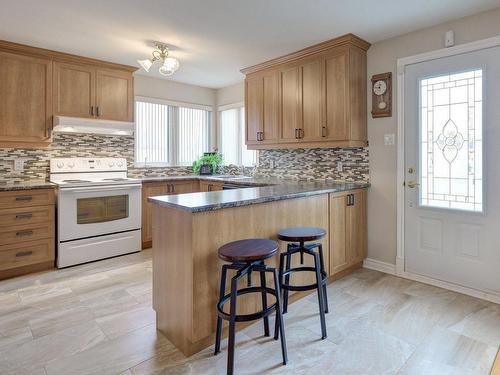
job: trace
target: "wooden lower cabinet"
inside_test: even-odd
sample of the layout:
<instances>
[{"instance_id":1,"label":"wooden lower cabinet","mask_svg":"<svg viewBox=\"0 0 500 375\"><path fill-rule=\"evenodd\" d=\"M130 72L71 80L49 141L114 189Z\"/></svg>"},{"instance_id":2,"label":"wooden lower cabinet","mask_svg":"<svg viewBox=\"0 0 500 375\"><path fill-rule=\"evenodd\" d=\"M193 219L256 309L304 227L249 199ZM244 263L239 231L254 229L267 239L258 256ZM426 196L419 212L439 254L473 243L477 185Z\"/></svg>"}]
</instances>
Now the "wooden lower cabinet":
<instances>
[{"instance_id":1,"label":"wooden lower cabinet","mask_svg":"<svg viewBox=\"0 0 500 375\"><path fill-rule=\"evenodd\" d=\"M218 191L223 190L223 186L224 184L220 182L204 181L200 181L199 184L199 191L204 192L214 191Z\"/></svg>"},{"instance_id":2,"label":"wooden lower cabinet","mask_svg":"<svg viewBox=\"0 0 500 375\"><path fill-rule=\"evenodd\" d=\"M147 197L175 194L179 194L190 193L198 191L198 181L195 180L191 181L179 181L173 182L169 181L149 182L144 182L142 186L142 249L150 248L152 245L152 204L147 201Z\"/></svg>"},{"instance_id":3,"label":"wooden lower cabinet","mask_svg":"<svg viewBox=\"0 0 500 375\"><path fill-rule=\"evenodd\" d=\"M366 190L359 189L347 192L337 193L330 194L330 226L329 230L330 242L330 276L334 276L348 268L363 261L366 256L367 233L366 216Z\"/></svg>"},{"instance_id":4,"label":"wooden lower cabinet","mask_svg":"<svg viewBox=\"0 0 500 375\"><path fill-rule=\"evenodd\" d=\"M53 189L41 189L37 190L10 191L0 192L0 279L16 276L32 272L53 268L55 259L55 195Z\"/></svg>"}]
</instances>

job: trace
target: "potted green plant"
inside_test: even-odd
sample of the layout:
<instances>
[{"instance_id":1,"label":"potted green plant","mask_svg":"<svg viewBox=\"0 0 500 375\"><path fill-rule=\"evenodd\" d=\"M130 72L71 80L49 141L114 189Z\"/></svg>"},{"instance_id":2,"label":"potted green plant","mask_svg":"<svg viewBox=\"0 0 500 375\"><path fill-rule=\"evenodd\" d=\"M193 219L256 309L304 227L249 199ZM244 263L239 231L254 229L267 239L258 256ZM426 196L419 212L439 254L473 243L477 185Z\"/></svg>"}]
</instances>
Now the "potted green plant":
<instances>
[{"instance_id":1,"label":"potted green plant","mask_svg":"<svg viewBox=\"0 0 500 375\"><path fill-rule=\"evenodd\" d=\"M206 153L201 157L193 163L193 172L196 174L216 174L218 167L222 164L223 158L221 154L217 152L212 152L210 153Z\"/></svg>"}]
</instances>

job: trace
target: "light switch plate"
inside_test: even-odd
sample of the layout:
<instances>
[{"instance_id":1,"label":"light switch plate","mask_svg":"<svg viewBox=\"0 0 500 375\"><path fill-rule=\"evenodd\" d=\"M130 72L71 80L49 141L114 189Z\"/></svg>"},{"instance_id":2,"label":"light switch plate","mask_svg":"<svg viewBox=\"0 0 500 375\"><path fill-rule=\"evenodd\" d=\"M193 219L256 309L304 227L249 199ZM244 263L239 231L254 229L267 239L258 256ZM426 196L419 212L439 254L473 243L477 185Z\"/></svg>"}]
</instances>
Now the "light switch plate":
<instances>
[{"instance_id":1,"label":"light switch plate","mask_svg":"<svg viewBox=\"0 0 500 375\"><path fill-rule=\"evenodd\" d=\"M384 134L384 145L387 146L391 146L395 144L395 134L393 133L391 134Z\"/></svg>"},{"instance_id":2,"label":"light switch plate","mask_svg":"<svg viewBox=\"0 0 500 375\"><path fill-rule=\"evenodd\" d=\"M17 171L24 171L24 168L25 160L21 159L15 159L14 162L14 170Z\"/></svg>"}]
</instances>

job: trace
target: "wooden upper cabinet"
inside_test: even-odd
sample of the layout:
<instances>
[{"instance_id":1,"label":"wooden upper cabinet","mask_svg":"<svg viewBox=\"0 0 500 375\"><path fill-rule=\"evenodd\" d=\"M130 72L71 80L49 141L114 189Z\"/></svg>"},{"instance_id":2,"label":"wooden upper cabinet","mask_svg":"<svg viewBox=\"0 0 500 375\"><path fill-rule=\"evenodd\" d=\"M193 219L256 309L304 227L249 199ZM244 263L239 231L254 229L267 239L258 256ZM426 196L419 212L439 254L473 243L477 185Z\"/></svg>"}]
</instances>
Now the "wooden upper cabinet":
<instances>
[{"instance_id":1,"label":"wooden upper cabinet","mask_svg":"<svg viewBox=\"0 0 500 375\"><path fill-rule=\"evenodd\" d=\"M300 75L298 66L291 65L283 68L280 72L280 79L281 83L280 87L281 93L281 143L298 142L298 136L297 132L301 125L301 117L299 95L300 86L299 85L299 79Z\"/></svg>"},{"instance_id":2,"label":"wooden upper cabinet","mask_svg":"<svg viewBox=\"0 0 500 375\"><path fill-rule=\"evenodd\" d=\"M95 89L96 73L95 68L83 65L56 62L54 65L54 115L63 116L69 116L85 118L90 118L95 116Z\"/></svg>"},{"instance_id":3,"label":"wooden upper cabinet","mask_svg":"<svg viewBox=\"0 0 500 375\"><path fill-rule=\"evenodd\" d=\"M361 147L367 145L366 116L366 52L370 44L351 34L343 36L267 62L241 70L246 76L247 88L246 109L249 114L247 123L248 135L252 132L268 132L275 129L271 126L266 129L265 123L273 125L275 121L269 121L265 109L274 108L274 95L266 95L261 77L278 70L279 104L278 133L272 133L265 142L247 138L247 143L251 149L312 147ZM252 90L249 82L254 82Z\"/></svg>"},{"instance_id":4,"label":"wooden upper cabinet","mask_svg":"<svg viewBox=\"0 0 500 375\"><path fill-rule=\"evenodd\" d=\"M263 112L263 81L260 76L258 77L253 77L246 80L245 85L245 100L246 130L246 140L247 144L258 144L262 130Z\"/></svg>"},{"instance_id":5,"label":"wooden upper cabinet","mask_svg":"<svg viewBox=\"0 0 500 375\"><path fill-rule=\"evenodd\" d=\"M48 59L15 54L0 51L0 147L24 147L30 144L40 146L46 144L50 141L50 132L52 125L52 61Z\"/></svg>"},{"instance_id":6,"label":"wooden upper cabinet","mask_svg":"<svg viewBox=\"0 0 500 375\"><path fill-rule=\"evenodd\" d=\"M96 117L107 120L126 121L133 122L133 109L134 105L133 100L133 78L131 74L126 72L107 70L97 70L96 77Z\"/></svg>"},{"instance_id":7,"label":"wooden upper cabinet","mask_svg":"<svg viewBox=\"0 0 500 375\"><path fill-rule=\"evenodd\" d=\"M322 138L324 122L323 121L323 79L324 63L322 59L313 59L313 60L302 63L300 67L300 81L301 87L300 91L301 97L300 96L302 117L301 127L298 136L301 141L316 141Z\"/></svg>"},{"instance_id":8,"label":"wooden upper cabinet","mask_svg":"<svg viewBox=\"0 0 500 375\"><path fill-rule=\"evenodd\" d=\"M279 79L279 71L271 71L263 76L263 121L262 128L263 136L260 137L263 142L275 142L279 140L280 136L280 129L279 125L280 121L280 102Z\"/></svg>"}]
</instances>

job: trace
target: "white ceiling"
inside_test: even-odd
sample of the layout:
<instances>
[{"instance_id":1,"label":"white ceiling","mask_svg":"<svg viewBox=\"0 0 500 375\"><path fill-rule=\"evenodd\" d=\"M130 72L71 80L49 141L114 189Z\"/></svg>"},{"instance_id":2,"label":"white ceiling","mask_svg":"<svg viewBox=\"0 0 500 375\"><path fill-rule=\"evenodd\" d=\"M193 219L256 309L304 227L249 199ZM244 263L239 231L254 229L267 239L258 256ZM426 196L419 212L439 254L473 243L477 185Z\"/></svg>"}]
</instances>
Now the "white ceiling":
<instances>
[{"instance_id":1,"label":"white ceiling","mask_svg":"<svg viewBox=\"0 0 500 375\"><path fill-rule=\"evenodd\" d=\"M500 6L500 0L269 0L9 0L1 0L0 5L0 39L126 64L138 66L136 59L148 57L152 49L152 40L159 40L174 46L171 55L180 59L181 67L171 80L213 88L223 87L243 80L240 69L349 32L356 34L372 43L408 32Z\"/></svg>"}]
</instances>

